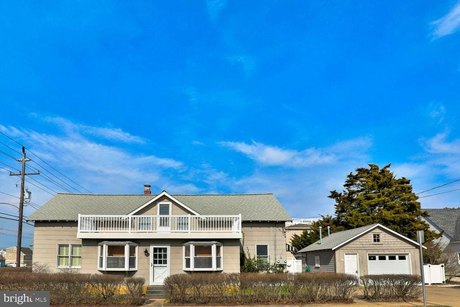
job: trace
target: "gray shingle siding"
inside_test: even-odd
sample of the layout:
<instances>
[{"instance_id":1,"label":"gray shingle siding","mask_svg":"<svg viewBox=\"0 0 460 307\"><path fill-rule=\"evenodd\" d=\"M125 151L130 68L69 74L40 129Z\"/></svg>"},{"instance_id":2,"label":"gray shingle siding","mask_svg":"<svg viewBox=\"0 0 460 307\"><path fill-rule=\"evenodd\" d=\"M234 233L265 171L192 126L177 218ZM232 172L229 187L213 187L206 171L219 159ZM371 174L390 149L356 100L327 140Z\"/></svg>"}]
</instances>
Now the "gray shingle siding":
<instances>
[{"instance_id":1,"label":"gray shingle siding","mask_svg":"<svg viewBox=\"0 0 460 307\"><path fill-rule=\"evenodd\" d=\"M306 253L306 264L310 267L310 271L313 272L335 272L335 252L331 250L324 250L322 251L318 251L310 252ZM320 267L315 267L315 259L316 255L320 257Z\"/></svg>"}]
</instances>

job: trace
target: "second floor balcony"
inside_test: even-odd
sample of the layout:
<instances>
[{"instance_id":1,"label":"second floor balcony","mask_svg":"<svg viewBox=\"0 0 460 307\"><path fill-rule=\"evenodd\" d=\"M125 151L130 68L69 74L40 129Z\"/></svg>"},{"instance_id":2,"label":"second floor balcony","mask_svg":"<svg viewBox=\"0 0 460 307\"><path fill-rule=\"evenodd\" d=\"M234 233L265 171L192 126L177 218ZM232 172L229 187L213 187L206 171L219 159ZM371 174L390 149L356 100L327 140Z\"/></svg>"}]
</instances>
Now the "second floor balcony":
<instances>
[{"instance_id":1,"label":"second floor balcony","mask_svg":"<svg viewBox=\"0 0 460 307\"><path fill-rule=\"evenodd\" d=\"M217 238L224 239L238 239L242 237L241 228L241 215L159 215L155 216L151 215L79 215L78 220L78 238L89 239L146 239L163 238L192 239L190 238L201 239Z\"/></svg>"}]
</instances>

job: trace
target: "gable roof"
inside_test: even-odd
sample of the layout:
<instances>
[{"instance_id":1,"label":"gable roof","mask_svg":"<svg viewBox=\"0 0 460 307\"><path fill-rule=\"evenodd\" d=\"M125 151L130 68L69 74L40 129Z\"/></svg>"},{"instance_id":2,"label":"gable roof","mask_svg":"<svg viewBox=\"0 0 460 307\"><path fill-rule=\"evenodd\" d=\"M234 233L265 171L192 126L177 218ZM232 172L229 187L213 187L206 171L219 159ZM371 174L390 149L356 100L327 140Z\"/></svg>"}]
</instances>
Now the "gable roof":
<instances>
[{"instance_id":1,"label":"gable roof","mask_svg":"<svg viewBox=\"0 0 460 307\"><path fill-rule=\"evenodd\" d=\"M190 212L191 212L196 215L199 215L199 213L184 204L180 201L169 194L165 191L163 191L163 192L156 196L155 197L133 211L129 213L129 215L133 215L146 207L153 203L157 200L163 197L166 197L173 201L180 206Z\"/></svg>"},{"instance_id":2,"label":"gable roof","mask_svg":"<svg viewBox=\"0 0 460 307\"><path fill-rule=\"evenodd\" d=\"M299 253L304 252L308 252L320 250L335 250L343 246L376 228L381 228L399 237L400 238L418 246L418 243L380 224L376 223L377 224L373 224L357 228L339 232L333 233L329 236L322 238L322 244L320 240L319 240L300 250Z\"/></svg>"},{"instance_id":3,"label":"gable roof","mask_svg":"<svg viewBox=\"0 0 460 307\"><path fill-rule=\"evenodd\" d=\"M441 209L424 209L429 215L428 217L424 217L427 221L440 231L444 231L444 234L450 239L456 238L456 226L460 219L460 208L443 208Z\"/></svg>"},{"instance_id":4,"label":"gable roof","mask_svg":"<svg viewBox=\"0 0 460 307\"><path fill-rule=\"evenodd\" d=\"M59 193L31 215L27 219L33 221L77 221L78 214L93 215L127 215L155 199L158 195L119 195L97 194L73 194ZM290 220L290 217L274 195L270 193L268 194L212 194L190 195L170 195L175 199L194 211L201 215L235 215L242 214L242 221L285 221Z\"/></svg>"}]
</instances>

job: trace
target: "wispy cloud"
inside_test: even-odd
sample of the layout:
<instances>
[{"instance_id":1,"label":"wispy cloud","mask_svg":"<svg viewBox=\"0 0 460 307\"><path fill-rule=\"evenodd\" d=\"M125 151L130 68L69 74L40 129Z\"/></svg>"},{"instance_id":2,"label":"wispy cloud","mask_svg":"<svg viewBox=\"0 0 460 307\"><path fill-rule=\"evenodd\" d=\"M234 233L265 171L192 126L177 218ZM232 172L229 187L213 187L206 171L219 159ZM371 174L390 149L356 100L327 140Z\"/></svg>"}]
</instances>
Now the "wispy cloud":
<instances>
[{"instance_id":1,"label":"wispy cloud","mask_svg":"<svg viewBox=\"0 0 460 307\"><path fill-rule=\"evenodd\" d=\"M153 155L133 154L126 148L113 144L109 145L90 138L102 132L104 138L110 138L120 132L125 138L120 141L124 142L128 139L136 139L136 137L114 128L115 134L109 133L103 128L79 125L62 118L54 118L48 121L57 127L56 133L51 134L33 130L14 127L0 126L1 131L24 141L32 152L64 172L92 192L104 192L117 193L130 192L140 189L143 183L148 182L155 186L167 186L173 181L164 173L176 172L180 173L185 167L183 163L177 160ZM192 190L187 186L187 191ZM180 184L174 183L176 187ZM55 187L57 191L61 190Z\"/></svg>"},{"instance_id":2,"label":"wispy cloud","mask_svg":"<svg viewBox=\"0 0 460 307\"><path fill-rule=\"evenodd\" d=\"M434 27L433 36L434 38L438 38L449 35L454 33L460 29L460 2L459 1L446 15L439 19L433 22Z\"/></svg>"},{"instance_id":3,"label":"wispy cloud","mask_svg":"<svg viewBox=\"0 0 460 307\"><path fill-rule=\"evenodd\" d=\"M280 147L266 145L256 142L250 144L239 142L220 142L220 144L238 152L243 153L251 159L261 164L269 166L279 166L302 167L321 164L330 163L335 161L335 157L330 154L324 153L317 149L312 148L301 151L279 148Z\"/></svg>"},{"instance_id":4,"label":"wispy cloud","mask_svg":"<svg viewBox=\"0 0 460 307\"><path fill-rule=\"evenodd\" d=\"M227 0L207 0L206 3L207 11L212 21L216 21L218 17L219 17L221 13L225 8L227 4Z\"/></svg>"},{"instance_id":5,"label":"wispy cloud","mask_svg":"<svg viewBox=\"0 0 460 307\"><path fill-rule=\"evenodd\" d=\"M422 144L427 152L435 154L460 154L460 140L448 141L447 140L448 133L440 133L427 140L421 140Z\"/></svg>"},{"instance_id":6,"label":"wispy cloud","mask_svg":"<svg viewBox=\"0 0 460 307\"><path fill-rule=\"evenodd\" d=\"M354 154L360 154L355 150L359 148L365 151L369 148L371 142L369 138L361 138L335 144L327 148L309 148L302 150L286 149L274 146L267 145L253 141L249 144L241 142L232 142L230 141L220 142L220 144L233 150L244 154L251 159L263 165L269 166L302 167L307 167L335 163L345 155L354 151Z\"/></svg>"},{"instance_id":7,"label":"wispy cloud","mask_svg":"<svg viewBox=\"0 0 460 307\"><path fill-rule=\"evenodd\" d=\"M44 117L45 121L56 124L57 125L68 133L71 134L84 134L99 137L110 140L113 140L126 143L139 143L141 144L145 142L143 138L133 135L118 128L100 127L91 126L82 124L78 124L61 117Z\"/></svg>"}]
</instances>

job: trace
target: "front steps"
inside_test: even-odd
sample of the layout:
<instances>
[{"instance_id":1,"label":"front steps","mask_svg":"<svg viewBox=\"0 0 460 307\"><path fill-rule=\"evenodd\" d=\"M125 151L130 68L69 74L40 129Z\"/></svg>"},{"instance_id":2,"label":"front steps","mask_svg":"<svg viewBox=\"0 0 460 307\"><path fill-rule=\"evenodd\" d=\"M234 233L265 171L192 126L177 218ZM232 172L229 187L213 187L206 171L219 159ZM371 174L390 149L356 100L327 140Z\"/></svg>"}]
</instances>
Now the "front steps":
<instances>
[{"instance_id":1,"label":"front steps","mask_svg":"<svg viewBox=\"0 0 460 307\"><path fill-rule=\"evenodd\" d=\"M166 297L166 295L165 290L163 286L148 286L147 288L146 295L146 299L150 300L159 299L165 299Z\"/></svg>"}]
</instances>

